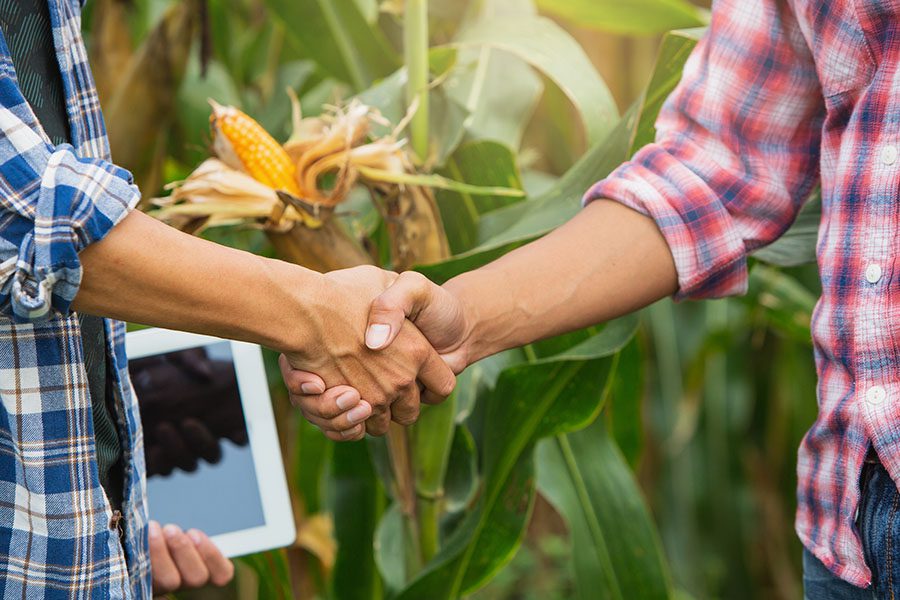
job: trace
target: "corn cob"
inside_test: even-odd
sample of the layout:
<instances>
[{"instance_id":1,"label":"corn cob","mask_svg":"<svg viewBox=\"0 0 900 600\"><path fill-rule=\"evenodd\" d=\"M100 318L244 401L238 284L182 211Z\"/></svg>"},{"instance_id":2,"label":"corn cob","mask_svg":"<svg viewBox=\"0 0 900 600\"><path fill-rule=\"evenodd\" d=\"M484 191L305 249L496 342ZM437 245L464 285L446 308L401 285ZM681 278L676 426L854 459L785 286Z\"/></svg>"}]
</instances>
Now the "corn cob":
<instances>
[{"instance_id":1,"label":"corn cob","mask_svg":"<svg viewBox=\"0 0 900 600\"><path fill-rule=\"evenodd\" d=\"M256 121L235 107L222 105L210 100L213 110L210 120L213 132L215 153L229 166L246 172L256 180L276 190L284 191L299 197L300 191L295 178L296 167L283 147Z\"/></svg>"}]
</instances>

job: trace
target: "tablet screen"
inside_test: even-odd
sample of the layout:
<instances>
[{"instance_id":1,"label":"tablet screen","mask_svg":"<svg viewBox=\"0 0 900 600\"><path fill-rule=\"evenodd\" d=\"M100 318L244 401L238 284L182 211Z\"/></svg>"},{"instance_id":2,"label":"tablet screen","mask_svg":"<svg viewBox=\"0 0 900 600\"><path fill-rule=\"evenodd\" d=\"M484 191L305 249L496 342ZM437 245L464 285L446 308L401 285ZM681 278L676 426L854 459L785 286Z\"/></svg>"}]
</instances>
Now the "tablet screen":
<instances>
[{"instance_id":1,"label":"tablet screen","mask_svg":"<svg viewBox=\"0 0 900 600\"><path fill-rule=\"evenodd\" d=\"M187 349L150 355L129 361L129 370L139 402L144 434L150 517L164 524L175 523L184 529L197 528L211 536L266 525L230 344L223 341Z\"/></svg>"}]
</instances>

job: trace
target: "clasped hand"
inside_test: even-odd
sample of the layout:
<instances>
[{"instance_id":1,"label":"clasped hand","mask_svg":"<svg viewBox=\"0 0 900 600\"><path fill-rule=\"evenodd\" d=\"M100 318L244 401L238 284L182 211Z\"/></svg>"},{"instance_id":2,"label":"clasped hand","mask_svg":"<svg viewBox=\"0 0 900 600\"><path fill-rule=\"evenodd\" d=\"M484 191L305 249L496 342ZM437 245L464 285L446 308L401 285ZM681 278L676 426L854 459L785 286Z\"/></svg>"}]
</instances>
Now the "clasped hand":
<instances>
[{"instance_id":1,"label":"clasped hand","mask_svg":"<svg viewBox=\"0 0 900 600\"><path fill-rule=\"evenodd\" d=\"M280 357L280 367L292 401L307 419L335 441L360 440L365 434L384 435L392 421L408 426L417 420L421 402L432 404L442 402L455 388L455 376L468 365L467 346L468 327L461 303L451 294L417 273L410 272L400 275L369 266L362 266L325 274L330 298L316 334L317 347L304 352L286 353Z\"/></svg>"}]
</instances>

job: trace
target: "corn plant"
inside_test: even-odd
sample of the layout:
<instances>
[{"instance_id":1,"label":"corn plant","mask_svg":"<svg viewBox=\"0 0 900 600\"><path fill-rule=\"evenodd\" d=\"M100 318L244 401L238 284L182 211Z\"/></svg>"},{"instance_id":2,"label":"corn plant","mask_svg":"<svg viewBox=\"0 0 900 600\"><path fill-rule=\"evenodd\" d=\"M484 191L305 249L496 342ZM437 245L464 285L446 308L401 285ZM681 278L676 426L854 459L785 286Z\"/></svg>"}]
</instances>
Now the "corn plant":
<instances>
[{"instance_id":1,"label":"corn plant","mask_svg":"<svg viewBox=\"0 0 900 600\"><path fill-rule=\"evenodd\" d=\"M370 141L403 126L399 134L413 169L397 190L429 190L393 197L373 178L348 190L346 199L314 228L302 221L275 228L259 219L244 220L244 228L207 229L209 237L324 270L369 263L396 270L414 267L439 282L483 264L550 231L577 213L582 192L654 137L653 123L700 31L676 30L663 38L656 69L642 98L620 115L606 85L576 41L548 15L615 32L644 34L704 25L707 13L682 0L646 0L630 3L594 0L471 0L467 2L346 0L278 0L204 3L136 2L130 15L119 0L99 0L93 15L93 55L127 76L101 79L115 153L154 191L163 180L181 179L208 155L208 98L244 109L281 142L287 140L299 121L285 88L298 95L304 118L356 101L377 110L385 125L370 132ZM238 582L243 596L354 599L450 599L477 592L508 564L520 547L537 494L548 500L568 524L577 594L581 598L669 598L679 586L703 594L673 549L675 585L656 528L632 471L642 447L641 399L649 392L671 409L695 391L694 379L664 392L644 389L644 363L651 359L666 381L682 380L681 344L671 306L663 303L646 314L651 327L636 339L636 316L490 357L466 370L453 396L440 406L424 408L419 423L407 429L393 428L388 438L335 446L291 411L279 389L277 413L300 530L297 548L246 558L258 578ZM561 177L536 171L525 140L538 106L556 108L587 149ZM767 267L754 270L753 297L764 298L768 326L802 340L810 294L781 272ZM804 214L786 239L759 257L779 265L808 259L814 210ZM134 81L161 54L170 74L160 99L140 118L125 113L136 96L155 97ZM708 346L689 375L696 379L720 372L715 345ZM133 50L121 31L144 27L144 43ZM710 310L708 328L721 327L723 317ZM681 420L672 416L667 423L676 431Z\"/></svg>"}]
</instances>

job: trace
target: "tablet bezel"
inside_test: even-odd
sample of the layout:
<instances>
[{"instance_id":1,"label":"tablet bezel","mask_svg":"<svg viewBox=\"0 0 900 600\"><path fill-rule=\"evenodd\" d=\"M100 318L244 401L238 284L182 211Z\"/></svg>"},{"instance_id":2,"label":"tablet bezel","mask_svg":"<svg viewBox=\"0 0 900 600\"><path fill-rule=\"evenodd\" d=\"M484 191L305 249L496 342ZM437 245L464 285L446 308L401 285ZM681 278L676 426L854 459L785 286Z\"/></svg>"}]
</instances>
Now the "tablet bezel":
<instances>
[{"instance_id":1,"label":"tablet bezel","mask_svg":"<svg viewBox=\"0 0 900 600\"><path fill-rule=\"evenodd\" d=\"M212 536L212 540L225 556L234 557L291 545L296 540L296 531L264 365L261 350L258 345L204 335L157 328L152 328L126 333L126 353L130 360L223 342L230 343L238 385L266 525Z\"/></svg>"}]
</instances>

